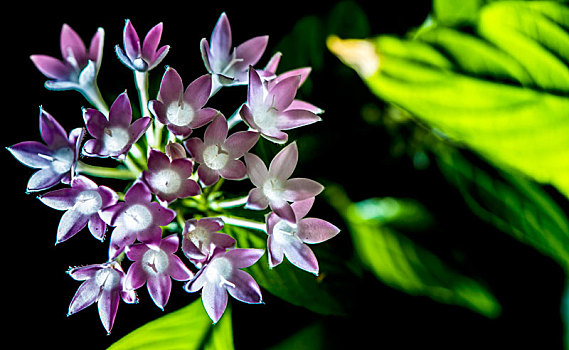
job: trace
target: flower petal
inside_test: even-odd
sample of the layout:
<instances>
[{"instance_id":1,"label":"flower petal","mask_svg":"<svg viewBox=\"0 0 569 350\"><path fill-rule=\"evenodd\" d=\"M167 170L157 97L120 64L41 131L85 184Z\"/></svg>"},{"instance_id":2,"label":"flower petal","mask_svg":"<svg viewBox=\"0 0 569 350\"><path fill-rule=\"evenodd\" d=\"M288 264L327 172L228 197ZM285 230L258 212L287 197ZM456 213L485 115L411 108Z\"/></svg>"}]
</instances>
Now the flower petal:
<instances>
[{"instance_id":1,"label":"flower petal","mask_svg":"<svg viewBox=\"0 0 569 350\"><path fill-rule=\"evenodd\" d=\"M319 116L312 112L308 110L296 109L289 109L279 115L276 122L276 127L282 130L287 130L303 126L309 125L322 120Z\"/></svg>"},{"instance_id":2,"label":"flower petal","mask_svg":"<svg viewBox=\"0 0 569 350\"><path fill-rule=\"evenodd\" d=\"M125 25L123 34L123 38L124 46L126 54L130 60L130 61L134 61L138 57L141 52L141 46L139 37L135 29L130 20L127 19Z\"/></svg>"},{"instance_id":3,"label":"flower petal","mask_svg":"<svg viewBox=\"0 0 569 350\"><path fill-rule=\"evenodd\" d=\"M60 38L60 47L63 59L74 59L80 67L87 62L87 55L86 48L82 40L76 32L68 25L64 24L61 31Z\"/></svg>"},{"instance_id":4,"label":"flower petal","mask_svg":"<svg viewBox=\"0 0 569 350\"><path fill-rule=\"evenodd\" d=\"M99 286L94 279L89 279L84 282L80 285L73 298L69 306L68 315L71 315L86 308L95 302L99 296L99 292L100 290Z\"/></svg>"},{"instance_id":5,"label":"flower petal","mask_svg":"<svg viewBox=\"0 0 569 350\"><path fill-rule=\"evenodd\" d=\"M210 96L211 89L212 83L210 74L204 74L189 84L184 93L184 101L188 102L191 106L197 109L202 108L207 102Z\"/></svg>"},{"instance_id":6,"label":"flower petal","mask_svg":"<svg viewBox=\"0 0 569 350\"><path fill-rule=\"evenodd\" d=\"M71 74L72 70L69 66L65 65L62 61L53 57L45 55L31 55L30 58L38 70L44 75L48 78L52 79L63 80L67 80Z\"/></svg>"},{"instance_id":7,"label":"flower petal","mask_svg":"<svg viewBox=\"0 0 569 350\"><path fill-rule=\"evenodd\" d=\"M243 163L239 160L228 160L224 168L220 169L219 173L223 178L231 180L237 180L244 179L247 175L247 169Z\"/></svg>"},{"instance_id":8,"label":"flower petal","mask_svg":"<svg viewBox=\"0 0 569 350\"><path fill-rule=\"evenodd\" d=\"M202 140L196 137L197 138L192 138L188 140L184 141L184 145L188 151L190 155L190 156L194 158L196 162L200 163L204 162L203 158L203 154L204 144Z\"/></svg>"},{"instance_id":9,"label":"flower petal","mask_svg":"<svg viewBox=\"0 0 569 350\"><path fill-rule=\"evenodd\" d=\"M257 142L259 138L259 133L252 131L239 131L230 135L225 141L224 145L227 150L232 158L236 159L242 156L252 148Z\"/></svg>"},{"instance_id":10,"label":"flower petal","mask_svg":"<svg viewBox=\"0 0 569 350\"><path fill-rule=\"evenodd\" d=\"M247 202L245 208L256 210L263 210L267 208L269 204L268 198L263 193L262 189L258 188L254 188L249 192Z\"/></svg>"},{"instance_id":11,"label":"flower petal","mask_svg":"<svg viewBox=\"0 0 569 350\"><path fill-rule=\"evenodd\" d=\"M284 255L284 251L281 245L276 242L275 242L274 238L271 234L267 239L268 253L269 267L272 268L280 264L283 260Z\"/></svg>"},{"instance_id":12,"label":"flower petal","mask_svg":"<svg viewBox=\"0 0 569 350\"><path fill-rule=\"evenodd\" d=\"M106 231L107 224L100 218L98 214L94 214L89 217L88 226L88 228L92 235L97 239L103 242Z\"/></svg>"},{"instance_id":13,"label":"flower petal","mask_svg":"<svg viewBox=\"0 0 569 350\"><path fill-rule=\"evenodd\" d=\"M38 171L33 174L30 178L27 185L27 192L34 192L44 190L50 188L54 186L60 182L64 176L64 174L58 174L54 172L51 168L46 168Z\"/></svg>"},{"instance_id":14,"label":"flower petal","mask_svg":"<svg viewBox=\"0 0 569 350\"><path fill-rule=\"evenodd\" d=\"M324 187L316 181L304 178L297 178L293 179L290 179L286 181L284 188L283 198L288 201L299 201L314 197L323 191Z\"/></svg>"},{"instance_id":15,"label":"flower petal","mask_svg":"<svg viewBox=\"0 0 569 350\"><path fill-rule=\"evenodd\" d=\"M230 25L227 16L224 11L219 18L213 30L211 37L211 51L212 55L218 58L226 57L229 53L232 43L232 38Z\"/></svg>"},{"instance_id":16,"label":"flower petal","mask_svg":"<svg viewBox=\"0 0 569 350\"><path fill-rule=\"evenodd\" d=\"M23 164L29 167L34 168L42 168L49 167L51 163L49 160L41 156L48 156L52 154L52 151L45 145L39 142L33 141L26 141L14 145L7 148L15 158Z\"/></svg>"},{"instance_id":17,"label":"flower petal","mask_svg":"<svg viewBox=\"0 0 569 350\"><path fill-rule=\"evenodd\" d=\"M65 212L62 216L58 226L56 244L58 244L65 241L73 236L85 227L87 224L89 217L75 210L72 209Z\"/></svg>"},{"instance_id":18,"label":"flower petal","mask_svg":"<svg viewBox=\"0 0 569 350\"><path fill-rule=\"evenodd\" d=\"M235 50L235 54L237 58L243 60L235 63L234 68L239 71L245 71L248 67L256 64L262 56L266 48L268 41L269 36L258 36L250 39L237 46Z\"/></svg>"},{"instance_id":19,"label":"flower petal","mask_svg":"<svg viewBox=\"0 0 569 350\"><path fill-rule=\"evenodd\" d=\"M99 111L95 109L89 108L85 108L87 109L83 109L83 116L86 126L87 130L91 136L99 139L104 137L105 128L108 126L108 121L106 117Z\"/></svg>"},{"instance_id":20,"label":"flower petal","mask_svg":"<svg viewBox=\"0 0 569 350\"><path fill-rule=\"evenodd\" d=\"M142 47L142 57L150 63L155 59L155 55L161 38L163 28L163 24L164 23L160 22L151 29L148 32L143 42Z\"/></svg>"},{"instance_id":21,"label":"flower petal","mask_svg":"<svg viewBox=\"0 0 569 350\"><path fill-rule=\"evenodd\" d=\"M174 68L168 67L162 78L158 96L158 99L164 103L165 107L174 102L178 103L183 93L183 83L181 78L177 71Z\"/></svg>"},{"instance_id":22,"label":"flower petal","mask_svg":"<svg viewBox=\"0 0 569 350\"><path fill-rule=\"evenodd\" d=\"M245 162L247 167L247 171L248 175L252 182L256 187L262 187L269 176L269 172L261 158L256 155L248 152L245 156Z\"/></svg>"},{"instance_id":23,"label":"flower petal","mask_svg":"<svg viewBox=\"0 0 569 350\"><path fill-rule=\"evenodd\" d=\"M319 271L318 261L316 257L310 248L306 245L297 241L296 240L297 244L290 244L285 247L284 250L285 255L290 262L294 265L304 270L312 273L317 275Z\"/></svg>"},{"instance_id":24,"label":"flower petal","mask_svg":"<svg viewBox=\"0 0 569 350\"><path fill-rule=\"evenodd\" d=\"M201 182L207 187L212 185L218 181L219 179L219 172L210 168L204 164L200 164L198 168L198 175Z\"/></svg>"},{"instance_id":25,"label":"flower petal","mask_svg":"<svg viewBox=\"0 0 569 350\"><path fill-rule=\"evenodd\" d=\"M227 286L227 290L231 296L240 301L251 304L255 304L262 303L262 296L261 291L258 285L251 275L245 272L240 270L235 270L229 281L234 284L236 287Z\"/></svg>"},{"instance_id":26,"label":"flower petal","mask_svg":"<svg viewBox=\"0 0 569 350\"><path fill-rule=\"evenodd\" d=\"M109 115L109 124L113 126L117 126L125 128L128 128L131 122L132 118L132 113L130 101L126 92L122 92L116 99L113 103L110 108Z\"/></svg>"},{"instance_id":27,"label":"flower petal","mask_svg":"<svg viewBox=\"0 0 569 350\"><path fill-rule=\"evenodd\" d=\"M229 250L225 253L224 257L232 262L232 266L237 269L246 268L254 264L261 258L264 253L264 249L246 248L238 248Z\"/></svg>"},{"instance_id":28,"label":"flower petal","mask_svg":"<svg viewBox=\"0 0 569 350\"><path fill-rule=\"evenodd\" d=\"M56 121L54 117L47 112L41 108L40 111L40 130L42 138L46 144L50 149L56 149L64 146L68 146L69 144L67 137L67 134L61 125Z\"/></svg>"},{"instance_id":29,"label":"flower petal","mask_svg":"<svg viewBox=\"0 0 569 350\"><path fill-rule=\"evenodd\" d=\"M274 97L273 107L280 111L284 111L292 102L296 94L300 81L300 76L293 76L286 78L275 85L272 88L268 93Z\"/></svg>"},{"instance_id":30,"label":"flower petal","mask_svg":"<svg viewBox=\"0 0 569 350\"><path fill-rule=\"evenodd\" d=\"M337 227L330 223L324 220L316 218L306 218L298 221L298 229L297 234L304 242L309 243L320 243L325 241L337 235L340 231Z\"/></svg>"},{"instance_id":31,"label":"flower petal","mask_svg":"<svg viewBox=\"0 0 569 350\"><path fill-rule=\"evenodd\" d=\"M147 288L150 295L155 304L162 310L168 301L170 295L172 282L170 277L166 274L158 274L156 275L149 275L147 282Z\"/></svg>"},{"instance_id":32,"label":"flower petal","mask_svg":"<svg viewBox=\"0 0 569 350\"><path fill-rule=\"evenodd\" d=\"M117 311L120 300L120 290L105 290L104 288L98 300L98 305L99 315L102 323L109 334L113 326Z\"/></svg>"},{"instance_id":33,"label":"flower petal","mask_svg":"<svg viewBox=\"0 0 569 350\"><path fill-rule=\"evenodd\" d=\"M214 283L208 283L203 286L202 293L202 301L205 309L210 318L212 319L213 323L217 323L223 314L226 308L228 299L226 289L221 287Z\"/></svg>"},{"instance_id":34,"label":"flower petal","mask_svg":"<svg viewBox=\"0 0 569 350\"><path fill-rule=\"evenodd\" d=\"M204 136L204 143L206 146L218 144L223 144L226 139L228 131L228 125L226 120L223 115L219 114L214 118L212 122L205 131Z\"/></svg>"},{"instance_id":35,"label":"flower petal","mask_svg":"<svg viewBox=\"0 0 569 350\"><path fill-rule=\"evenodd\" d=\"M270 199L269 204L271 208L275 213L277 215L281 218L291 223L296 223L296 218L294 212L291 207L289 203L284 200L271 200Z\"/></svg>"},{"instance_id":36,"label":"flower petal","mask_svg":"<svg viewBox=\"0 0 569 350\"><path fill-rule=\"evenodd\" d=\"M186 266L182 261L182 260L175 255L170 255L169 260L168 273L172 279L179 281L186 281L191 279L194 275L192 271L188 268Z\"/></svg>"},{"instance_id":37,"label":"flower petal","mask_svg":"<svg viewBox=\"0 0 569 350\"><path fill-rule=\"evenodd\" d=\"M269 169L269 177L284 180L288 179L292 174L297 164L298 160L298 150L296 142L292 142L292 143L282 149L273 159L270 164Z\"/></svg>"}]
</instances>

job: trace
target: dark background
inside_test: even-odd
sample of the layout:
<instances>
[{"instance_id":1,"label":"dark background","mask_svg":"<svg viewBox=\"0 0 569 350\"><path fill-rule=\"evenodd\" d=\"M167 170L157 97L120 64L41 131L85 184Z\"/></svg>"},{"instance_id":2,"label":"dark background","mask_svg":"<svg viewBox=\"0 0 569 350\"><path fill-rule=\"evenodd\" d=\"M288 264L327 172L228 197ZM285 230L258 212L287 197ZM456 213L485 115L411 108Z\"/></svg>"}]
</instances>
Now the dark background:
<instances>
[{"instance_id":1,"label":"dark background","mask_svg":"<svg viewBox=\"0 0 569 350\"><path fill-rule=\"evenodd\" d=\"M473 216L456 191L448 186L432 166L417 172L409 156L393 157L390 150L396 140L384 128L371 128L359 117L363 105L383 107L354 73L325 50L322 65L311 73L310 101L326 110L324 121L303 131L317 141L307 154L302 154L298 172L343 186L354 200L385 196L417 198L445 223L444 228L455 233L450 241L468 251L472 270L485 279L502 305L502 315L492 321L465 309L436 303L426 298L414 297L385 286L370 276L364 276L360 285L346 298L366 300L367 304L348 318L323 317L331 341L329 345L394 349L415 347L460 348L464 347L558 349L562 346L562 326L559 308L564 282L563 272L556 263ZM108 104L126 88L135 107L137 102L132 73L115 58L114 45L121 44L125 19L130 18L141 37L158 22L165 22L161 44L169 44L172 49L162 64L174 67L187 83L205 72L199 51L199 39L209 36L222 10L229 15L235 45L255 35L270 35L269 46L259 65L267 61L279 43L293 28L297 20L309 14L325 18L336 2L289 1L272 3L224 2L157 2L126 4L117 1L111 4L91 2L53 5L17 3L10 12L5 12L3 66L4 99L2 141L4 147L26 140L40 140L38 121L40 105L60 122L68 132L83 123L80 108L88 105L77 92L50 92L43 87L45 79L28 58L32 54L47 54L60 58L59 37L62 23L67 23L88 43L98 27L105 28L105 47L98 82ZM139 292L140 303L134 306L121 303L112 333L108 337L100 322L96 307L92 306L70 317L66 316L68 306L79 284L65 273L69 267L104 262L108 246L95 241L86 230L61 245L54 246L57 226L62 213L44 206L36 198L36 194L25 194L26 182L34 171L20 164L3 149L2 156L5 206L3 211L5 260L4 303L9 327L4 332L6 344L16 341L16 348L29 348L39 341L42 346L63 349L103 349L141 325L165 314L153 305L144 287ZM252 306L233 302L235 344L240 349L267 348L319 317L265 293L265 306ZM369 17L370 34L402 34L423 22L430 10L430 1L357 2ZM345 231L329 244L338 250L340 260L351 253L350 238L341 220L325 202L316 209ZM197 298L182 291L182 283L175 282L166 312L178 309ZM228 103L233 106L243 102L244 96ZM152 73L160 78L162 72L160 66ZM112 184L106 180L94 179L100 184ZM284 51L283 66L287 57Z\"/></svg>"}]
</instances>

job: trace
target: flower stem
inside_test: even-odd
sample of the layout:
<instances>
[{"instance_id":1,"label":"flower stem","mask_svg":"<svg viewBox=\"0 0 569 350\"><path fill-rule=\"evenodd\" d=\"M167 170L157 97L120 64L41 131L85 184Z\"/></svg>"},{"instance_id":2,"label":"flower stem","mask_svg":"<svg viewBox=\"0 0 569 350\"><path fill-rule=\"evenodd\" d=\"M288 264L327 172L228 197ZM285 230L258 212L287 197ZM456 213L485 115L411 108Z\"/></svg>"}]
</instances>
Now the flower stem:
<instances>
[{"instance_id":1,"label":"flower stem","mask_svg":"<svg viewBox=\"0 0 569 350\"><path fill-rule=\"evenodd\" d=\"M253 229L258 230L265 232L266 232L266 224L251 220L243 218L232 216L217 216L220 218L224 221L225 224L236 226Z\"/></svg>"},{"instance_id":2,"label":"flower stem","mask_svg":"<svg viewBox=\"0 0 569 350\"><path fill-rule=\"evenodd\" d=\"M216 202L212 202L210 205L211 208L215 210L220 209L224 209L237 207L246 204L248 199L248 195L242 197L225 200L220 201Z\"/></svg>"},{"instance_id":3,"label":"flower stem","mask_svg":"<svg viewBox=\"0 0 569 350\"><path fill-rule=\"evenodd\" d=\"M137 178L138 174L129 169L124 169L104 167L96 166L87 164L81 161L77 161L77 168L78 172L83 174L100 177L107 178L112 178L126 180L133 180Z\"/></svg>"},{"instance_id":4,"label":"flower stem","mask_svg":"<svg viewBox=\"0 0 569 350\"><path fill-rule=\"evenodd\" d=\"M102 97L101 93L95 81L93 84L89 84L88 88L84 88L79 90L79 91L84 97L87 101L103 114L108 117L109 109L106 103Z\"/></svg>"},{"instance_id":5,"label":"flower stem","mask_svg":"<svg viewBox=\"0 0 569 350\"><path fill-rule=\"evenodd\" d=\"M228 123L228 130L229 130L242 121L242 119L239 113L243 105L242 103L228 119L227 121Z\"/></svg>"}]
</instances>

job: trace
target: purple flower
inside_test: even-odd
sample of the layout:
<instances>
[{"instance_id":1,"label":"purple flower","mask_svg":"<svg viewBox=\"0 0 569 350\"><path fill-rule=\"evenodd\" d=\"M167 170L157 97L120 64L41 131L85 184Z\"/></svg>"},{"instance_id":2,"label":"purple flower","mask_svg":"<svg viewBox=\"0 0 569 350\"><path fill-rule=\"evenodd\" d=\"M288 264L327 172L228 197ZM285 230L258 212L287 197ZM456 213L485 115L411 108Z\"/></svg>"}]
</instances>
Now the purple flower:
<instances>
[{"instance_id":1,"label":"purple flower","mask_svg":"<svg viewBox=\"0 0 569 350\"><path fill-rule=\"evenodd\" d=\"M185 255L200 269L208 258L209 259L216 249L221 249L224 251L235 246L236 242L232 237L226 234L218 232L224 227L224 221L219 218L207 217L198 220L192 219L186 221L182 234L182 249Z\"/></svg>"},{"instance_id":2,"label":"purple flower","mask_svg":"<svg viewBox=\"0 0 569 350\"><path fill-rule=\"evenodd\" d=\"M142 44L136 31L130 20L126 20L125 26L123 34L124 52L118 44L114 47L119 60L133 71L147 72L156 67L162 61L169 51L169 45L162 46L158 49L159 42L162 34L163 24L159 23L148 32Z\"/></svg>"},{"instance_id":3,"label":"purple flower","mask_svg":"<svg viewBox=\"0 0 569 350\"><path fill-rule=\"evenodd\" d=\"M186 281L192 278L193 274L174 253L178 250L179 240L177 235L173 234L162 239L157 247L149 246L145 244L135 244L129 247L126 251L127 257L134 262L129 268L125 281L126 288L134 290L140 288L146 283L148 291L153 301L159 308L163 309L167 302L171 291L171 279L182 281Z\"/></svg>"},{"instance_id":4,"label":"purple flower","mask_svg":"<svg viewBox=\"0 0 569 350\"><path fill-rule=\"evenodd\" d=\"M79 287L70 304L68 315L72 315L97 301L100 318L107 332L111 332L121 297L126 303L135 303L137 300L135 292L131 291L125 289L123 284L125 275L120 265L116 261L111 261L103 264L97 264L81 267L71 268L68 272L73 279L80 281L84 281Z\"/></svg>"},{"instance_id":5,"label":"purple flower","mask_svg":"<svg viewBox=\"0 0 569 350\"><path fill-rule=\"evenodd\" d=\"M236 299L246 303L255 304L262 303L262 297L260 288L253 278L247 273L239 269L248 267L254 264L265 252L261 249L233 249L226 251L217 251L200 271L196 275L193 279L184 286L185 290L189 292L196 292L201 289L202 291L202 301L205 309L211 319L215 324L220 319L224 312L227 304L227 292Z\"/></svg>"},{"instance_id":6,"label":"purple flower","mask_svg":"<svg viewBox=\"0 0 569 350\"><path fill-rule=\"evenodd\" d=\"M126 92L122 92L117 98L111 106L108 119L102 113L95 109L84 109L83 114L87 129L89 133L95 139L88 140L83 147L83 153L88 156L101 157L110 157L118 159L124 159L131 147L142 135L150 125L151 117L143 117L138 119L131 124L132 118L132 113L130 101Z\"/></svg>"},{"instance_id":7,"label":"purple flower","mask_svg":"<svg viewBox=\"0 0 569 350\"><path fill-rule=\"evenodd\" d=\"M191 160L187 158L180 158L171 160L167 155L157 150L151 149L149 153L148 162L148 171L144 171L142 175L145 182L153 193L157 196L159 200L168 204L178 198L184 198L197 195L201 192L199 185L193 180L189 178L192 174L193 164Z\"/></svg>"},{"instance_id":8,"label":"purple flower","mask_svg":"<svg viewBox=\"0 0 569 350\"><path fill-rule=\"evenodd\" d=\"M323 186L315 181L304 178L297 178L289 179L296 166L298 159L298 149L295 141L281 150L272 160L268 170L262 160L256 155L249 153L245 155L245 160L247 167L249 177L255 186L249 193L246 207L252 209L261 210L270 206L273 211L280 217L292 223L296 223L296 219L295 214L288 202L292 202L304 200L316 196L323 190Z\"/></svg>"},{"instance_id":9,"label":"purple flower","mask_svg":"<svg viewBox=\"0 0 569 350\"><path fill-rule=\"evenodd\" d=\"M72 179L75 175L76 164L81 140L85 131L81 128L73 129L68 136L66 132L60 124L47 112L40 108L40 130L41 136L45 144L34 141L27 141L19 143L7 148L18 161L27 166L33 168L40 169L32 175L27 184L27 191L31 192L44 190L54 186L60 182L69 184Z\"/></svg>"},{"instance_id":10,"label":"purple flower","mask_svg":"<svg viewBox=\"0 0 569 350\"><path fill-rule=\"evenodd\" d=\"M319 271L318 262L313 252L305 243L311 244L323 242L335 236L340 231L337 227L326 221L316 218L304 218L314 203L314 197L293 203L291 206L296 218L296 222L292 223L287 220L283 220L277 214L272 213L267 216L267 222L269 265L272 268L280 264L283 260L283 256L286 256L289 261L299 268L317 275Z\"/></svg>"},{"instance_id":11,"label":"purple flower","mask_svg":"<svg viewBox=\"0 0 569 350\"><path fill-rule=\"evenodd\" d=\"M142 242L150 245L157 246L161 240L162 231L160 226L164 226L170 223L174 218L176 214L173 210L166 208L156 202L152 202L152 194L146 185L141 182L136 182L125 194L124 202L120 202L101 211L101 218L109 225L115 227L111 235L109 251L109 257L114 258L120 254L126 246L131 245L137 239Z\"/></svg>"},{"instance_id":12,"label":"purple flower","mask_svg":"<svg viewBox=\"0 0 569 350\"><path fill-rule=\"evenodd\" d=\"M244 131L236 132L227 138L228 126L226 119L223 115L218 115L206 129L203 142L198 138L193 138L186 141L184 143L189 152L196 162L200 163L198 169L198 173L200 180L205 186L209 186L217 182L220 176L226 179L236 180L245 178L247 173L246 167L239 159L254 146L259 137L257 132L249 131Z\"/></svg>"},{"instance_id":13,"label":"purple flower","mask_svg":"<svg viewBox=\"0 0 569 350\"><path fill-rule=\"evenodd\" d=\"M247 103L243 105L239 113L246 124L251 128L260 132L262 136L271 141L276 143L283 144L287 142L289 136L281 130L287 130L314 123L321 120L315 113L307 109L295 109L297 103L293 104L296 93L302 79L302 74L289 76L283 78L274 83L263 83L259 75L255 70L251 68L249 74L248 98Z\"/></svg>"},{"instance_id":14,"label":"purple flower","mask_svg":"<svg viewBox=\"0 0 569 350\"><path fill-rule=\"evenodd\" d=\"M53 191L45 194L39 198L43 203L52 208L59 210L65 210L58 227L56 244L63 242L72 237L86 226L88 225L89 230L95 238L102 241L106 231L106 223L101 219L99 214L103 208L116 204L118 200L118 195L111 189L105 186L99 186L91 180L81 175L80 175L71 180L71 188L66 188Z\"/></svg>"},{"instance_id":15,"label":"purple flower","mask_svg":"<svg viewBox=\"0 0 569 350\"><path fill-rule=\"evenodd\" d=\"M60 47L63 60L58 59L47 55L35 55L29 56L39 71L47 77L54 80L46 81L46 88L54 90L66 90L70 89L83 90L91 90L95 82L101 63L103 48L104 30L100 27L92 39L88 50L79 36L69 25L64 24L61 31L60 40Z\"/></svg>"},{"instance_id":16,"label":"purple flower","mask_svg":"<svg viewBox=\"0 0 569 350\"><path fill-rule=\"evenodd\" d=\"M226 14L222 13L215 26L211 36L211 45L204 37L201 41L200 46L203 61L208 72L212 74L213 84L212 94L223 86L240 85L247 84L248 79L247 72L249 66L256 64L263 54L268 42L268 36L258 36L246 41L235 48L232 45L232 37L230 25Z\"/></svg>"},{"instance_id":17,"label":"purple flower","mask_svg":"<svg viewBox=\"0 0 569 350\"><path fill-rule=\"evenodd\" d=\"M210 108L203 108L209 99L211 88L211 80L208 74L201 76L188 85L184 92L182 79L174 68L168 68L165 73L161 82L157 100L151 100L148 107L151 111L161 123L166 125L171 132L181 138L185 138L191 134L192 130L202 126L211 121L218 112L217 110Z\"/></svg>"}]
</instances>

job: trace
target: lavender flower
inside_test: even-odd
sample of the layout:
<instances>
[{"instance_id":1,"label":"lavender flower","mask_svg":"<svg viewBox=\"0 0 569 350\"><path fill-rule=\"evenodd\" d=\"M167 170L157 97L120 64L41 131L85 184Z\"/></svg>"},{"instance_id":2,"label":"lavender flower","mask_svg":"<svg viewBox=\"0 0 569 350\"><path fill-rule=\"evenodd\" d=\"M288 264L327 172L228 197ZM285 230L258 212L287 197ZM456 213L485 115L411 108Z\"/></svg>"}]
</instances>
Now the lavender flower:
<instances>
[{"instance_id":1,"label":"lavender flower","mask_svg":"<svg viewBox=\"0 0 569 350\"><path fill-rule=\"evenodd\" d=\"M215 324L220 319L226 309L227 301L227 292L236 299L246 303L257 304L262 302L262 296L260 288L253 278L247 273L239 269L248 267L256 263L265 252L260 249L232 249L227 251L218 250L192 280L185 285L185 290L189 292L196 292L202 289L202 301L205 309L211 319Z\"/></svg>"},{"instance_id":2,"label":"lavender flower","mask_svg":"<svg viewBox=\"0 0 569 350\"><path fill-rule=\"evenodd\" d=\"M271 141L277 143L282 144L286 143L288 139L288 135L282 131L291 129L310 124L322 120L315 113L310 110L303 107L300 109L292 109L298 106L298 102L293 103L297 90L302 80L302 74L284 77L273 83L263 83L259 75L254 69L250 68L249 73L248 99L239 112L244 122L251 128L260 132L262 136Z\"/></svg>"},{"instance_id":3,"label":"lavender flower","mask_svg":"<svg viewBox=\"0 0 569 350\"><path fill-rule=\"evenodd\" d=\"M68 136L66 132L60 124L48 113L40 108L40 130L41 136L45 144L34 141L27 141L19 143L7 148L16 159L26 166L33 168L40 169L32 175L27 184L27 191L31 192L44 190L52 187L61 182L65 184L69 184L75 174L76 164L81 140L83 136L84 132L82 128L73 129Z\"/></svg>"},{"instance_id":4,"label":"lavender flower","mask_svg":"<svg viewBox=\"0 0 569 350\"><path fill-rule=\"evenodd\" d=\"M151 100L149 104L149 108L153 115L173 133L181 138L184 138L190 135L193 129L200 127L210 122L219 111L211 108L203 108L209 99L211 88L211 79L208 74L201 76L188 85L184 92L182 79L174 68L168 68L165 73L161 82L157 100Z\"/></svg>"},{"instance_id":5,"label":"lavender flower","mask_svg":"<svg viewBox=\"0 0 569 350\"><path fill-rule=\"evenodd\" d=\"M114 205L104 209L101 213L101 218L109 225L115 227L111 235L109 254L110 258L114 258L124 250L126 246L133 244L136 239L144 243L154 246L158 246L162 233L161 227L170 223L174 218L176 214L173 210L166 208L156 202L152 202L152 194L146 185L141 182L136 182L125 194L124 202L120 202Z\"/></svg>"},{"instance_id":6,"label":"lavender flower","mask_svg":"<svg viewBox=\"0 0 569 350\"><path fill-rule=\"evenodd\" d=\"M129 268L125 281L126 288L135 290L141 287L146 283L148 291L153 301L159 308L163 309L167 302L171 291L171 279L182 281L186 281L192 278L193 274L174 253L178 250L179 240L177 235L173 234L162 239L157 247L151 246L144 244L135 244L129 247L126 251L127 257L134 262Z\"/></svg>"},{"instance_id":7,"label":"lavender flower","mask_svg":"<svg viewBox=\"0 0 569 350\"><path fill-rule=\"evenodd\" d=\"M157 197L161 201L167 204L178 198L183 198L198 195L201 191L199 185L193 180L189 178L192 175L193 163L189 158L180 158L171 160L167 155L157 150L151 149L149 153L148 162L148 171L143 172L142 177L150 189Z\"/></svg>"},{"instance_id":8,"label":"lavender flower","mask_svg":"<svg viewBox=\"0 0 569 350\"><path fill-rule=\"evenodd\" d=\"M151 117L143 117L134 121L131 125L132 117L132 113L130 101L126 92L122 92L117 98L112 105L110 110L108 119L100 111L93 109L84 109L83 115L89 134L95 138L87 141L83 147L83 153L88 156L99 157L110 157L123 160L133 144L139 139L149 126L151 121Z\"/></svg>"},{"instance_id":9,"label":"lavender flower","mask_svg":"<svg viewBox=\"0 0 569 350\"><path fill-rule=\"evenodd\" d=\"M267 216L267 222L269 265L272 268L278 265L282 262L284 255L293 264L299 268L317 275L319 271L318 262L313 252L305 243L311 244L323 242L335 236L340 231L337 227L326 221L316 218L304 218L314 203L314 197L304 200L293 203L291 206L296 218L296 222L292 223L287 220L283 220L277 214L272 213Z\"/></svg>"},{"instance_id":10,"label":"lavender flower","mask_svg":"<svg viewBox=\"0 0 569 350\"><path fill-rule=\"evenodd\" d=\"M170 47L167 45L163 46L158 49L159 42L162 34L163 24L159 23L148 32L142 44L136 31L130 20L126 20L123 35L123 41L125 50L123 51L119 45L115 45L115 50L119 60L133 71L146 72L156 67L164 58L167 54Z\"/></svg>"},{"instance_id":11,"label":"lavender flower","mask_svg":"<svg viewBox=\"0 0 569 350\"><path fill-rule=\"evenodd\" d=\"M222 219L218 218L207 217L198 220L192 219L186 221L182 234L182 249L185 255L199 268L209 259L216 249L220 249L224 251L235 246L236 242L232 237L226 234L218 232L224 227L224 223Z\"/></svg>"},{"instance_id":12,"label":"lavender flower","mask_svg":"<svg viewBox=\"0 0 569 350\"><path fill-rule=\"evenodd\" d=\"M200 180L205 186L209 186L217 182L220 176L226 179L236 180L245 178L247 171L245 166L239 159L254 146L259 137L257 132L249 131L243 131L237 132L228 137L228 125L224 115L218 115L206 129L203 142L198 138L193 138L184 142L185 145L192 157L200 164L198 168L198 173Z\"/></svg>"},{"instance_id":13,"label":"lavender flower","mask_svg":"<svg viewBox=\"0 0 569 350\"><path fill-rule=\"evenodd\" d=\"M203 61L208 72L212 74L213 86L212 91L212 95L219 90L222 86L243 85L248 83L247 69L251 65L255 65L261 57L265 50L268 40L268 36L258 36L248 40L238 46L232 50L232 37L230 25L226 14L222 13L215 26L211 36L211 45L204 37L201 41L200 46Z\"/></svg>"},{"instance_id":14,"label":"lavender flower","mask_svg":"<svg viewBox=\"0 0 569 350\"><path fill-rule=\"evenodd\" d=\"M102 241L106 231L106 223L101 219L99 214L103 208L116 204L118 200L118 195L111 189L105 186L98 187L96 183L84 176L80 175L71 180L71 188L66 188L53 191L45 194L39 198L43 203L52 208L59 210L65 210L58 227L56 244L66 241L88 225L89 230L95 238Z\"/></svg>"},{"instance_id":15,"label":"lavender flower","mask_svg":"<svg viewBox=\"0 0 569 350\"><path fill-rule=\"evenodd\" d=\"M115 261L111 261L103 264L98 264L81 267L71 268L68 272L73 279L84 282L80 285L69 306L68 315L72 315L96 302L97 301L100 319L108 333L111 332L121 297L126 303L135 303L137 300L135 292L124 289L124 279L125 275L120 265Z\"/></svg>"},{"instance_id":16,"label":"lavender flower","mask_svg":"<svg viewBox=\"0 0 569 350\"><path fill-rule=\"evenodd\" d=\"M265 209L268 205L280 217L292 223L296 223L296 219L295 214L288 202L301 201L317 195L323 190L323 186L315 181L304 178L297 178L289 179L296 166L298 159L298 149L295 141L281 150L272 160L268 170L262 160L256 155L249 153L245 155L245 160L247 167L249 177L255 186L249 193L246 207L251 209L260 210Z\"/></svg>"},{"instance_id":17,"label":"lavender flower","mask_svg":"<svg viewBox=\"0 0 569 350\"><path fill-rule=\"evenodd\" d=\"M63 60L58 59L47 55L34 55L30 56L32 61L40 72L48 78L54 80L50 80L45 83L46 88L53 90L76 90L82 93L88 100L97 105L99 109L105 110L107 108L100 104L100 94L97 87L96 80L101 64L103 50L104 30L100 27L92 39L88 50L79 36L69 25L63 24L60 36L60 47Z\"/></svg>"}]
</instances>

